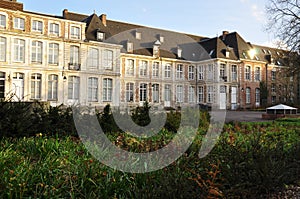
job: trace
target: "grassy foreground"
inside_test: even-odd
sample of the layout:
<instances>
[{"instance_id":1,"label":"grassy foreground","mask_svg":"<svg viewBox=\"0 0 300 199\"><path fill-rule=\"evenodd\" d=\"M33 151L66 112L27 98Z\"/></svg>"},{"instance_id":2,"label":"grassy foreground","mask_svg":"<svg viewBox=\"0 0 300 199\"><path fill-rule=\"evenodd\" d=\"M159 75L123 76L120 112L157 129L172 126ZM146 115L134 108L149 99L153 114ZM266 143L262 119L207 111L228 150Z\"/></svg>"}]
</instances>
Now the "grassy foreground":
<instances>
[{"instance_id":1,"label":"grassy foreground","mask_svg":"<svg viewBox=\"0 0 300 199\"><path fill-rule=\"evenodd\" d=\"M87 152L80 140L72 136L58 137L48 137L41 134L34 137L16 138L1 138L0 143L0 198L250 198L267 197L281 189L288 184L296 184L300 182L300 123L296 120L289 120L265 123L233 123L225 125L222 135L211 153L203 159L198 159L198 153L204 133L199 130L199 134L190 148L183 156L171 165L161 170L143 174L133 174L116 171L100 163ZM110 139L120 147L135 151L139 149L148 150L155 150L162 147L169 142L173 134L164 130L158 135L148 140L139 140L122 133L109 134Z\"/></svg>"}]
</instances>

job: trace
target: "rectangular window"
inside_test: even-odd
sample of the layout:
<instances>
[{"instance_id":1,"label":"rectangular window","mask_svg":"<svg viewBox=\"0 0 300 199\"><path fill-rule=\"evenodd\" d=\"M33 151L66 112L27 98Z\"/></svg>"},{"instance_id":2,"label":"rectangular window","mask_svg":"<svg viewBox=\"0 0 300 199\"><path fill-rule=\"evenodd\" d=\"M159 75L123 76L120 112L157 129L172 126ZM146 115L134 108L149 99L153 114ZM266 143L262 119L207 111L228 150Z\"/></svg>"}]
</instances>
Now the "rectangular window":
<instances>
[{"instance_id":1,"label":"rectangular window","mask_svg":"<svg viewBox=\"0 0 300 199\"><path fill-rule=\"evenodd\" d=\"M14 29L25 30L25 19L21 18L14 18Z\"/></svg>"},{"instance_id":2,"label":"rectangular window","mask_svg":"<svg viewBox=\"0 0 300 199\"><path fill-rule=\"evenodd\" d=\"M103 101L112 101L112 79L108 78L104 78L103 81Z\"/></svg>"},{"instance_id":3,"label":"rectangular window","mask_svg":"<svg viewBox=\"0 0 300 199\"><path fill-rule=\"evenodd\" d=\"M257 88L255 90L255 99L256 105L259 105L260 103L260 90L261 89Z\"/></svg>"},{"instance_id":4,"label":"rectangular window","mask_svg":"<svg viewBox=\"0 0 300 199\"><path fill-rule=\"evenodd\" d=\"M164 100L168 102L172 101L171 100L171 85L167 84L166 83L164 90Z\"/></svg>"},{"instance_id":5,"label":"rectangular window","mask_svg":"<svg viewBox=\"0 0 300 199\"><path fill-rule=\"evenodd\" d=\"M273 82L271 85L271 92L275 93L276 91L276 86Z\"/></svg>"},{"instance_id":6,"label":"rectangular window","mask_svg":"<svg viewBox=\"0 0 300 199\"><path fill-rule=\"evenodd\" d=\"M250 77L251 73L250 75L251 71L251 67L250 66L246 66L245 69L245 80L249 80L248 81L250 80Z\"/></svg>"},{"instance_id":7,"label":"rectangular window","mask_svg":"<svg viewBox=\"0 0 300 199\"><path fill-rule=\"evenodd\" d=\"M152 68L152 77L158 78L159 76L159 62L154 62Z\"/></svg>"},{"instance_id":8,"label":"rectangular window","mask_svg":"<svg viewBox=\"0 0 300 199\"><path fill-rule=\"evenodd\" d=\"M260 81L261 78L260 77L261 72L260 71L260 67L256 67L255 70L255 81Z\"/></svg>"},{"instance_id":9,"label":"rectangular window","mask_svg":"<svg viewBox=\"0 0 300 199\"><path fill-rule=\"evenodd\" d=\"M272 96L271 98L272 104L275 104L276 102L276 96Z\"/></svg>"},{"instance_id":10,"label":"rectangular window","mask_svg":"<svg viewBox=\"0 0 300 199\"><path fill-rule=\"evenodd\" d=\"M231 68L231 77L232 81L237 81L237 65L232 65Z\"/></svg>"},{"instance_id":11,"label":"rectangular window","mask_svg":"<svg viewBox=\"0 0 300 199\"><path fill-rule=\"evenodd\" d=\"M152 87L152 100L154 103L158 103L159 101L159 84L153 84Z\"/></svg>"},{"instance_id":12,"label":"rectangular window","mask_svg":"<svg viewBox=\"0 0 300 199\"><path fill-rule=\"evenodd\" d=\"M107 69L112 70L113 68L113 51L109 50L104 50L103 53L103 61L104 69Z\"/></svg>"},{"instance_id":13,"label":"rectangular window","mask_svg":"<svg viewBox=\"0 0 300 199\"><path fill-rule=\"evenodd\" d=\"M220 79L221 81L225 81L226 71L226 65L224 64L220 64Z\"/></svg>"},{"instance_id":14,"label":"rectangular window","mask_svg":"<svg viewBox=\"0 0 300 199\"><path fill-rule=\"evenodd\" d=\"M208 80L211 80L209 81L213 80L214 76L213 71L213 64L208 64L207 76Z\"/></svg>"},{"instance_id":15,"label":"rectangular window","mask_svg":"<svg viewBox=\"0 0 300 199\"><path fill-rule=\"evenodd\" d=\"M99 53L98 49L92 48L90 48L88 54L88 67L91 69L97 69L99 64Z\"/></svg>"},{"instance_id":16,"label":"rectangular window","mask_svg":"<svg viewBox=\"0 0 300 199\"><path fill-rule=\"evenodd\" d=\"M188 77L189 80L194 80L195 68L194 66L189 66L189 70Z\"/></svg>"},{"instance_id":17,"label":"rectangular window","mask_svg":"<svg viewBox=\"0 0 300 199\"><path fill-rule=\"evenodd\" d=\"M0 72L0 99L3 99L5 96L5 73L4 72Z\"/></svg>"},{"instance_id":18,"label":"rectangular window","mask_svg":"<svg viewBox=\"0 0 300 199\"><path fill-rule=\"evenodd\" d=\"M213 86L208 86L207 89L207 101L208 103L212 103L213 101Z\"/></svg>"},{"instance_id":19,"label":"rectangular window","mask_svg":"<svg viewBox=\"0 0 300 199\"><path fill-rule=\"evenodd\" d=\"M5 60L6 62L6 38L2 37L0 37L0 61L4 62Z\"/></svg>"},{"instance_id":20,"label":"rectangular window","mask_svg":"<svg viewBox=\"0 0 300 199\"><path fill-rule=\"evenodd\" d=\"M193 86L189 86L188 97L189 104L190 103L194 103L195 101L195 87Z\"/></svg>"},{"instance_id":21,"label":"rectangular window","mask_svg":"<svg viewBox=\"0 0 300 199\"><path fill-rule=\"evenodd\" d=\"M50 23L49 26L49 33L55 35L59 35L59 24L54 23Z\"/></svg>"},{"instance_id":22,"label":"rectangular window","mask_svg":"<svg viewBox=\"0 0 300 199\"><path fill-rule=\"evenodd\" d=\"M148 74L148 62L146 61L141 61L141 63L139 68L140 74L139 72L140 76L147 76Z\"/></svg>"},{"instance_id":23,"label":"rectangular window","mask_svg":"<svg viewBox=\"0 0 300 199\"><path fill-rule=\"evenodd\" d=\"M276 71L271 71L271 80L274 80L272 81L276 80Z\"/></svg>"},{"instance_id":24,"label":"rectangular window","mask_svg":"<svg viewBox=\"0 0 300 199\"><path fill-rule=\"evenodd\" d=\"M58 83L58 75L49 75L48 78L48 100L57 100Z\"/></svg>"},{"instance_id":25,"label":"rectangular window","mask_svg":"<svg viewBox=\"0 0 300 199\"><path fill-rule=\"evenodd\" d=\"M177 85L176 88L176 102L182 103L183 101L183 86L181 85Z\"/></svg>"},{"instance_id":26,"label":"rectangular window","mask_svg":"<svg viewBox=\"0 0 300 199\"><path fill-rule=\"evenodd\" d=\"M182 64L178 64L176 68L176 79L183 79L183 65Z\"/></svg>"},{"instance_id":27,"label":"rectangular window","mask_svg":"<svg viewBox=\"0 0 300 199\"><path fill-rule=\"evenodd\" d=\"M0 15L0 28L6 28L6 16L4 15Z\"/></svg>"},{"instance_id":28,"label":"rectangular window","mask_svg":"<svg viewBox=\"0 0 300 199\"><path fill-rule=\"evenodd\" d=\"M126 63L126 75L128 75L133 76L134 74L134 60L132 59L128 59Z\"/></svg>"},{"instance_id":29,"label":"rectangular window","mask_svg":"<svg viewBox=\"0 0 300 199\"><path fill-rule=\"evenodd\" d=\"M198 80L204 80L204 66L202 65L199 66L198 75Z\"/></svg>"},{"instance_id":30,"label":"rectangular window","mask_svg":"<svg viewBox=\"0 0 300 199\"><path fill-rule=\"evenodd\" d=\"M32 31L42 33L43 29L43 22L42 21L34 20L32 22Z\"/></svg>"},{"instance_id":31,"label":"rectangular window","mask_svg":"<svg viewBox=\"0 0 300 199\"><path fill-rule=\"evenodd\" d=\"M31 52L31 61L34 63L42 63L42 42L37 41L33 41L32 43Z\"/></svg>"},{"instance_id":32,"label":"rectangular window","mask_svg":"<svg viewBox=\"0 0 300 199\"><path fill-rule=\"evenodd\" d=\"M79 47L77 46L71 46L70 49L70 65L77 66L79 63Z\"/></svg>"},{"instance_id":33,"label":"rectangular window","mask_svg":"<svg viewBox=\"0 0 300 199\"><path fill-rule=\"evenodd\" d=\"M17 62L24 62L25 60L25 41L20 39L14 39L14 61Z\"/></svg>"},{"instance_id":34,"label":"rectangular window","mask_svg":"<svg viewBox=\"0 0 300 199\"><path fill-rule=\"evenodd\" d=\"M59 45L55 43L50 43L49 46L48 58L48 62L49 64L53 64L58 65L59 48Z\"/></svg>"},{"instance_id":35,"label":"rectangular window","mask_svg":"<svg viewBox=\"0 0 300 199\"><path fill-rule=\"evenodd\" d=\"M134 100L134 83L126 83L126 102L133 102Z\"/></svg>"},{"instance_id":36,"label":"rectangular window","mask_svg":"<svg viewBox=\"0 0 300 199\"><path fill-rule=\"evenodd\" d=\"M80 78L76 76L69 76L68 79L68 99L77 100L79 99L80 83Z\"/></svg>"},{"instance_id":37,"label":"rectangular window","mask_svg":"<svg viewBox=\"0 0 300 199\"><path fill-rule=\"evenodd\" d=\"M71 29L70 34L71 38L76 39L80 39L80 28L78 27L71 26Z\"/></svg>"},{"instance_id":38,"label":"rectangular window","mask_svg":"<svg viewBox=\"0 0 300 199\"><path fill-rule=\"evenodd\" d=\"M198 95L198 99L199 103L203 103L204 101L204 87L203 86L199 86L198 89L198 93L199 91Z\"/></svg>"},{"instance_id":39,"label":"rectangular window","mask_svg":"<svg viewBox=\"0 0 300 199\"><path fill-rule=\"evenodd\" d=\"M31 75L31 99L40 99L41 97L41 74L39 74L35 73Z\"/></svg>"},{"instance_id":40,"label":"rectangular window","mask_svg":"<svg viewBox=\"0 0 300 199\"><path fill-rule=\"evenodd\" d=\"M167 64L165 65L164 76L166 78L171 78L171 64Z\"/></svg>"},{"instance_id":41,"label":"rectangular window","mask_svg":"<svg viewBox=\"0 0 300 199\"><path fill-rule=\"evenodd\" d=\"M88 101L91 102L97 102L98 100L98 78L93 77L89 77L91 78L88 78Z\"/></svg>"},{"instance_id":42,"label":"rectangular window","mask_svg":"<svg viewBox=\"0 0 300 199\"><path fill-rule=\"evenodd\" d=\"M246 89L246 103L249 104L251 103L251 90L248 86Z\"/></svg>"},{"instance_id":43,"label":"rectangular window","mask_svg":"<svg viewBox=\"0 0 300 199\"><path fill-rule=\"evenodd\" d=\"M139 92L140 96L139 97L141 102L143 102L147 100L147 84L143 83L140 84L140 88Z\"/></svg>"}]
</instances>

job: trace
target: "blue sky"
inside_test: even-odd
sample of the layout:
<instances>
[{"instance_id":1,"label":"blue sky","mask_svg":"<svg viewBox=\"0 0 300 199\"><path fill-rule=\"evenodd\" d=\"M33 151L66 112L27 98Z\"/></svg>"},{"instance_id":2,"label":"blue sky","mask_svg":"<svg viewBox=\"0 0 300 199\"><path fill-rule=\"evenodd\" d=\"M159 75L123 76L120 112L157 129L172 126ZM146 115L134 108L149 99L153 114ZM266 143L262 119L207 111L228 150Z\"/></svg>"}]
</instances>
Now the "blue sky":
<instances>
[{"instance_id":1,"label":"blue sky","mask_svg":"<svg viewBox=\"0 0 300 199\"><path fill-rule=\"evenodd\" d=\"M182 1L174 0L153 0L149 1L139 0L132 0L128 1L114 0L105 1L97 0L89 0L87 1L79 0L17 0L23 2L25 10L44 13L48 14L61 15L63 9L68 9L69 11L87 14L91 14L95 12L99 15L103 13L107 14L107 18L114 20L148 26L203 36L213 37L221 34L224 29L230 32L237 31L245 40L255 44L268 45L274 40L273 36L265 31L265 26L267 18L265 12L265 6L268 0L209 0L211 1L197 0Z\"/></svg>"}]
</instances>

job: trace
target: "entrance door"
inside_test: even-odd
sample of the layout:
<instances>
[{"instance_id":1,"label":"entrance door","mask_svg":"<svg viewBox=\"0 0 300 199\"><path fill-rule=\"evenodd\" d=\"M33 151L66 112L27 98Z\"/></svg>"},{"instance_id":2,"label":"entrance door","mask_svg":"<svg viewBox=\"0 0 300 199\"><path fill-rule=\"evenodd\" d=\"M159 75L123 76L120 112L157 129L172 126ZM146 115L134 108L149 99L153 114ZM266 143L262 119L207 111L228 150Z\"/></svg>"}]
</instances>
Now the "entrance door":
<instances>
[{"instance_id":1,"label":"entrance door","mask_svg":"<svg viewBox=\"0 0 300 199\"><path fill-rule=\"evenodd\" d=\"M12 90L14 94L13 99L13 101L22 101L24 97L24 74L22 73L14 73L13 76L12 84L13 88L12 89L14 90Z\"/></svg>"}]
</instances>

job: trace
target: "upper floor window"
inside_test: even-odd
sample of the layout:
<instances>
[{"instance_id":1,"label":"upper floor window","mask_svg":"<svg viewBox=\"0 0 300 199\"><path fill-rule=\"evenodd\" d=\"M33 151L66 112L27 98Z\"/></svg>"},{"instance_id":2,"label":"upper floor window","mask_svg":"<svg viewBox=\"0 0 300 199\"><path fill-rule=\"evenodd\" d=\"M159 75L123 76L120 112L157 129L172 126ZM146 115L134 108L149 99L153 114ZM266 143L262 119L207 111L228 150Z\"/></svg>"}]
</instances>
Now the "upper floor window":
<instances>
[{"instance_id":1,"label":"upper floor window","mask_svg":"<svg viewBox=\"0 0 300 199\"><path fill-rule=\"evenodd\" d=\"M213 64L209 64L207 70L207 79L209 80L213 80L214 78L213 68Z\"/></svg>"},{"instance_id":2,"label":"upper floor window","mask_svg":"<svg viewBox=\"0 0 300 199\"><path fill-rule=\"evenodd\" d=\"M90 48L88 54L88 67L93 69L97 69L99 64L99 50L95 48Z\"/></svg>"},{"instance_id":3,"label":"upper floor window","mask_svg":"<svg viewBox=\"0 0 300 199\"><path fill-rule=\"evenodd\" d=\"M208 103L212 103L214 100L214 90L213 86L207 86L207 101Z\"/></svg>"},{"instance_id":4,"label":"upper floor window","mask_svg":"<svg viewBox=\"0 0 300 199\"><path fill-rule=\"evenodd\" d=\"M199 80L204 80L204 67L205 66L201 65L199 66L198 77Z\"/></svg>"},{"instance_id":5,"label":"upper floor window","mask_svg":"<svg viewBox=\"0 0 300 199\"><path fill-rule=\"evenodd\" d=\"M24 62L25 60L25 41L20 39L14 39L13 50L14 50L13 59L16 62Z\"/></svg>"},{"instance_id":6,"label":"upper floor window","mask_svg":"<svg viewBox=\"0 0 300 199\"><path fill-rule=\"evenodd\" d=\"M0 28L6 28L6 16L1 14L0 15Z\"/></svg>"},{"instance_id":7,"label":"upper floor window","mask_svg":"<svg viewBox=\"0 0 300 199\"><path fill-rule=\"evenodd\" d=\"M42 21L34 20L32 22L32 31L33 31L37 32L42 33L43 29L43 22Z\"/></svg>"},{"instance_id":8,"label":"upper floor window","mask_svg":"<svg viewBox=\"0 0 300 199\"><path fill-rule=\"evenodd\" d=\"M246 66L245 69L245 80L250 80L250 79L251 73L250 75L251 71L251 67L250 66Z\"/></svg>"},{"instance_id":9,"label":"upper floor window","mask_svg":"<svg viewBox=\"0 0 300 199\"><path fill-rule=\"evenodd\" d=\"M0 37L0 61L4 61L2 62L6 61L6 38L4 37Z\"/></svg>"},{"instance_id":10,"label":"upper floor window","mask_svg":"<svg viewBox=\"0 0 300 199\"><path fill-rule=\"evenodd\" d=\"M59 24L54 23L50 23L49 26L49 33L55 35L59 35Z\"/></svg>"},{"instance_id":11,"label":"upper floor window","mask_svg":"<svg viewBox=\"0 0 300 199\"><path fill-rule=\"evenodd\" d=\"M42 63L42 42L38 41L32 41L31 57L31 61L34 63Z\"/></svg>"},{"instance_id":12,"label":"upper floor window","mask_svg":"<svg viewBox=\"0 0 300 199\"><path fill-rule=\"evenodd\" d=\"M104 50L103 53L103 64L105 69L113 69L113 51L109 50Z\"/></svg>"},{"instance_id":13,"label":"upper floor window","mask_svg":"<svg viewBox=\"0 0 300 199\"><path fill-rule=\"evenodd\" d=\"M154 62L152 68L152 77L159 77L159 62Z\"/></svg>"},{"instance_id":14,"label":"upper floor window","mask_svg":"<svg viewBox=\"0 0 300 199\"><path fill-rule=\"evenodd\" d=\"M133 76L134 74L134 60L132 59L128 59L126 63L126 75L130 75Z\"/></svg>"},{"instance_id":15,"label":"upper floor window","mask_svg":"<svg viewBox=\"0 0 300 199\"><path fill-rule=\"evenodd\" d=\"M164 76L166 78L171 78L171 64L167 64L165 65Z\"/></svg>"},{"instance_id":16,"label":"upper floor window","mask_svg":"<svg viewBox=\"0 0 300 199\"><path fill-rule=\"evenodd\" d=\"M231 77L232 81L237 81L237 65L232 65L231 68Z\"/></svg>"},{"instance_id":17,"label":"upper floor window","mask_svg":"<svg viewBox=\"0 0 300 199\"><path fill-rule=\"evenodd\" d=\"M50 43L49 46L48 59L48 63L50 64L54 64L58 65L59 48L59 44L54 43Z\"/></svg>"},{"instance_id":18,"label":"upper floor window","mask_svg":"<svg viewBox=\"0 0 300 199\"><path fill-rule=\"evenodd\" d=\"M276 80L276 71L271 71L271 80Z\"/></svg>"},{"instance_id":19,"label":"upper floor window","mask_svg":"<svg viewBox=\"0 0 300 199\"><path fill-rule=\"evenodd\" d=\"M78 39L80 39L80 28L79 27L71 26L71 31L70 32L71 38Z\"/></svg>"},{"instance_id":20,"label":"upper floor window","mask_svg":"<svg viewBox=\"0 0 300 199\"><path fill-rule=\"evenodd\" d=\"M14 28L17 29L21 30L25 30L25 19L24 18L20 18L16 17L15 19L14 17Z\"/></svg>"},{"instance_id":21,"label":"upper floor window","mask_svg":"<svg viewBox=\"0 0 300 199\"><path fill-rule=\"evenodd\" d=\"M183 65L182 64L178 64L176 68L176 79L183 79Z\"/></svg>"},{"instance_id":22,"label":"upper floor window","mask_svg":"<svg viewBox=\"0 0 300 199\"><path fill-rule=\"evenodd\" d=\"M147 76L148 74L148 62L146 61L141 61L140 68L139 66L140 76Z\"/></svg>"},{"instance_id":23,"label":"upper floor window","mask_svg":"<svg viewBox=\"0 0 300 199\"><path fill-rule=\"evenodd\" d=\"M261 72L260 71L260 67L256 67L255 70L255 81L260 81L261 77L260 76Z\"/></svg>"},{"instance_id":24,"label":"upper floor window","mask_svg":"<svg viewBox=\"0 0 300 199\"><path fill-rule=\"evenodd\" d=\"M79 47L77 46L71 46L70 49L70 65L78 65L79 63Z\"/></svg>"},{"instance_id":25,"label":"upper floor window","mask_svg":"<svg viewBox=\"0 0 300 199\"><path fill-rule=\"evenodd\" d=\"M194 79L195 67L193 66L189 66L189 71L188 78L189 80L193 80Z\"/></svg>"}]
</instances>

